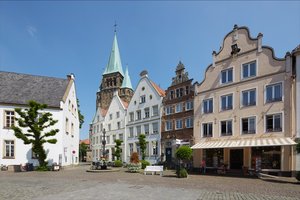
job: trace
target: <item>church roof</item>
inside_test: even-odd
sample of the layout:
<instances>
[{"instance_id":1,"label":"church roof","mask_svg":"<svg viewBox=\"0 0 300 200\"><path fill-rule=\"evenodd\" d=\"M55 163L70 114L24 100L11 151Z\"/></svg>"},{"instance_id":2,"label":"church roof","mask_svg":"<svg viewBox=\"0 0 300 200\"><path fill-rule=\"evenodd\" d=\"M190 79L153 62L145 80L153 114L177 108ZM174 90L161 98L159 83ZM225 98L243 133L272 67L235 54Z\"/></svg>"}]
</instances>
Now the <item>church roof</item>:
<instances>
[{"instance_id":1,"label":"church roof","mask_svg":"<svg viewBox=\"0 0 300 200\"><path fill-rule=\"evenodd\" d=\"M60 101L63 101L63 98L66 91L69 83L68 79L57 78L41 76L32 75L16 73L12 72L6 72L0 71L0 103L9 104L23 105L27 105L29 100L33 100L39 103L48 105L48 107L60 108Z\"/></svg>"},{"instance_id":2,"label":"church roof","mask_svg":"<svg viewBox=\"0 0 300 200\"><path fill-rule=\"evenodd\" d=\"M125 76L123 80L121 88L126 88L133 89L132 86L130 77L128 71L128 67L126 67L125 74Z\"/></svg>"},{"instance_id":3,"label":"church roof","mask_svg":"<svg viewBox=\"0 0 300 200\"><path fill-rule=\"evenodd\" d=\"M109 61L105 70L103 73L103 75L112 73L117 72L121 73L124 77L122 66L121 59L118 46L117 37L115 32L112 48L111 53L109 59Z\"/></svg>"}]
</instances>

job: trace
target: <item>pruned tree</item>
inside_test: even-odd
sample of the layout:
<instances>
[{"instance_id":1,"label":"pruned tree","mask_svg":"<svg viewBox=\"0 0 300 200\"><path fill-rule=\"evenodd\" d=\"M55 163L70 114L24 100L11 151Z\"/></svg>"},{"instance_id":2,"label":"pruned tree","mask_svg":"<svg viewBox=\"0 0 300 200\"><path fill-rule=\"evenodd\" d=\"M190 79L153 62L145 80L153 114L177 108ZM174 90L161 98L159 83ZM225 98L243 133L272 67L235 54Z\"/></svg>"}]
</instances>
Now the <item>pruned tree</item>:
<instances>
[{"instance_id":1,"label":"pruned tree","mask_svg":"<svg viewBox=\"0 0 300 200\"><path fill-rule=\"evenodd\" d=\"M48 138L56 135L56 133L60 131L57 129L50 129L58 122L52 118L52 114L48 112L40 112L48 107L46 104L40 104L34 101L29 101L28 106L30 107L23 110L20 108L16 108L15 110L20 117L16 118L17 123L18 121L18 126L13 126L12 128L14 131L16 137L23 140L24 144L32 144L32 151L36 154L39 163L40 169L47 169L47 163L46 158L47 156L43 145L46 143L56 144L57 139L53 138L48 139Z\"/></svg>"},{"instance_id":2,"label":"pruned tree","mask_svg":"<svg viewBox=\"0 0 300 200\"><path fill-rule=\"evenodd\" d=\"M138 138L139 142L140 149L142 156L142 160L145 160L146 154L146 147L147 143L145 138L146 138L145 134L140 134Z\"/></svg>"},{"instance_id":3,"label":"pruned tree","mask_svg":"<svg viewBox=\"0 0 300 200\"><path fill-rule=\"evenodd\" d=\"M121 147L120 147L123 141L119 139L116 139L115 142L115 149L114 156L117 157L117 160L120 160L121 154Z\"/></svg>"}]
</instances>

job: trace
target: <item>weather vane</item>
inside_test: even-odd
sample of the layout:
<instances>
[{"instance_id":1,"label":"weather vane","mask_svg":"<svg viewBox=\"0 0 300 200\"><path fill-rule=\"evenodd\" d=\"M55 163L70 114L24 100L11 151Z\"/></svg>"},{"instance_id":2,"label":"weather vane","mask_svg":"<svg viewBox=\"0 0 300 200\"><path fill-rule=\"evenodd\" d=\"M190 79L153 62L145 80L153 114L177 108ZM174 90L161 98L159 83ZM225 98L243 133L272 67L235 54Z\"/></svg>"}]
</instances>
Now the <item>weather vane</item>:
<instances>
[{"instance_id":1,"label":"weather vane","mask_svg":"<svg viewBox=\"0 0 300 200\"><path fill-rule=\"evenodd\" d=\"M114 32L116 32L117 31L116 27L117 27L116 21L115 20L114 28Z\"/></svg>"}]
</instances>

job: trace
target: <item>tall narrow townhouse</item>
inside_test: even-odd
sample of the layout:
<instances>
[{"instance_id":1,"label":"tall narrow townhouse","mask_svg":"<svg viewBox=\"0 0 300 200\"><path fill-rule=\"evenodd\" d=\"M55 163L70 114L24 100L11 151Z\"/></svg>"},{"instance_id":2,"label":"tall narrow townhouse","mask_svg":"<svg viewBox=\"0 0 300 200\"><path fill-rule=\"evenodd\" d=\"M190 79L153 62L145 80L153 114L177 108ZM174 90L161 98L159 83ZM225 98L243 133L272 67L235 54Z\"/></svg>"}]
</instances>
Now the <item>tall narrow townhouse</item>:
<instances>
[{"instance_id":1,"label":"tall narrow townhouse","mask_svg":"<svg viewBox=\"0 0 300 200\"><path fill-rule=\"evenodd\" d=\"M261 45L263 36L260 32L256 38L250 38L249 28L235 25L233 30L225 36L220 52L213 52L213 62L206 70L204 80L195 87L196 93L194 101L194 135L196 144L192 147L194 151L194 167L199 167L202 159L206 160L207 167L215 168L223 165L232 171L243 172L250 170L257 170L267 173L283 175L290 175L295 167L294 137L296 133L293 110L296 110L293 102L294 96L292 90L294 83L291 54L287 53L284 59L275 57L274 50L270 47Z\"/></svg>"},{"instance_id":2,"label":"tall narrow townhouse","mask_svg":"<svg viewBox=\"0 0 300 200\"><path fill-rule=\"evenodd\" d=\"M74 75L68 75L66 79L32 75L9 72L0 72L0 156L0 165L18 165L27 163L31 163L35 166L38 166L38 161L35 155L32 151L32 145L24 145L23 141L15 137L13 130L11 128L12 124L18 126L15 117L19 117L13 109L18 108L26 109L28 106L28 101L33 100L41 104L47 104L48 108L43 111L49 112L53 115L53 119L58 121L53 127L53 129L59 129L59 132L51 138L57 138L57 143L53 144L45 143L44 147L47 153L47 160L49 165L51 165L55 162L61 166L68 166L74 164L78 164L79 160L78 154L79 142L79 123L77 101Z\"/></svg>"},{"instance_id":3,"label":"tall narrow townhouse","mask_svg":"<svg viewBox=\"0 0 300 200\"><path fill-rule=\"evenodd\" d=\"M115 160L114 154L115 144L115 139L120 139L123 141L122 146L122 160L125 161L126 146L125 142L126 130L125 128L126 124L126 110L133 93L133 91L128 69L127 67L124 75L123 71L120 54L118 45L116 32L115 32L111 51L108 63L102 75L102 80L97 94L96 105L96 112L93 120L90 126L90 135L92 154L93 161L96 161L103 157L103 141L105 139L106 147L104 153L104 157L110 161ZM105 132L105 138L104 137Z\"/></svg>"},{"instance_id":4,"label":"tall narrow townhouse","mask_svg":"<svg viewBox=\"0 0 300 200\"><path fill-rule=\"evenodd\" d=\"M148 74L146 70L140 73L140 78L133 96L130 102L128 107L127 124L126 128L127 130L127 161L129 161L130 155L134 152L138 152L141 160L140 148L138 142L138 138L140 134L145 134L147 143L146 156L146 160L153 164L154 164L161 160L161 128L161 108L162 100L165 95L165 93L161 88L148 78Z\"/></svg>"},{"instance_id":5,"label":"tall narrow townhouse","mask_svg":"<svg viewBox=\"0 0 300 200\"><path fill-rule=\"evenodd\" d=\"M176 67L175 74L176 76L172 78L172 82L166 91L166 95L163 99L163 103L161 128L162 134L161 132L162 153L164 156L163 160L165 161L169 167L174 167L176 163L175 160L175 152L178 147L182 145L187 145L189 146L193 145L193 117L194 113L193 110L194 88L192 84L193 79L189 79L188 72L185 72L185 67L181 61Z\"/></svg>"}]
</instances>

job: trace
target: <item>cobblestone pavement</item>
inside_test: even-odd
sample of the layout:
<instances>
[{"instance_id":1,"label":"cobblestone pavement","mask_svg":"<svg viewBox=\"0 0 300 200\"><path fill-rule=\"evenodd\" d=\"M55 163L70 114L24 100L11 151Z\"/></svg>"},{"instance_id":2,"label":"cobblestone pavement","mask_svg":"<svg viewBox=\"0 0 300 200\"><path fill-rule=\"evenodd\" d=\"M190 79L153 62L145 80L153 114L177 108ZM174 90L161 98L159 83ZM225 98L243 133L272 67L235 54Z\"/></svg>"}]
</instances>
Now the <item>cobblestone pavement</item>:
<instances>
[{"instance_id":1,"label":"cobblestone pavement","mask_svg":"<svg viewBox=\"0 0 300 200\"><path fill-rule=\"evenodd\" d=\"M188 179L179 179L175 177L173 171L166 171L163 177L156 175L145 175L137 173L128 173L123 170L119 172L101 173L86 173L87 165L67 169L57 172L25 172L17 173L0 171L0 200L4 199L15 200L51 200L102 199L117 199L124 200L128 199L133 200L147 199L160 200L178 199L183 200L208 200L212 199L255 200L261 199L266 200L293 200L300 199L300 184L285 182L277 182L252 178L240 178L217 176L189 175Z\"/></svg>"}]
</instances>

